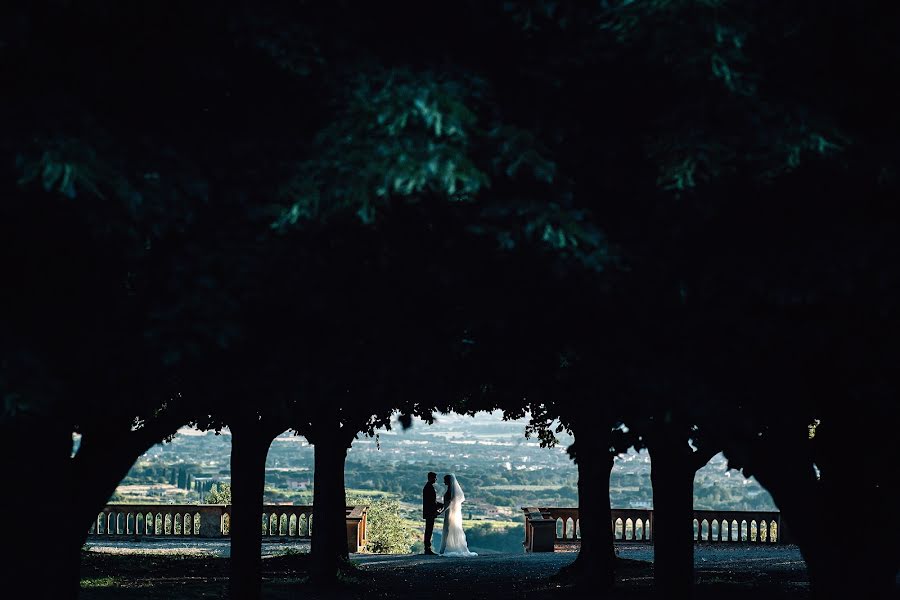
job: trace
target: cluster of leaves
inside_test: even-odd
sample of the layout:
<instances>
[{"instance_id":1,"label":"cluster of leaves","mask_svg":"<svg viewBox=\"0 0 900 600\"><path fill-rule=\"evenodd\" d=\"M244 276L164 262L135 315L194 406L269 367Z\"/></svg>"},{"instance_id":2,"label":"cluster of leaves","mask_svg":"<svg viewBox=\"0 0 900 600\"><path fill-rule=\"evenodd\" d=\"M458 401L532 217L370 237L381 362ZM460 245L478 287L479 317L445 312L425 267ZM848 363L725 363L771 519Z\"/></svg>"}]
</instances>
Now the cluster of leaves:
<instances>
[{"instance_id":1,"label":"cluster of leaves","mask_svg":"<svg viewBox=\"0 0 900 600\"><path fill-rule=\"evenodd\" d=\"M204 503L209 504L232 504L232 494L231 485L227 483L218 483L211 486L204 499Z\"/></svg>"},{"instance_id":2,"label":"cluster of leaves","mask_svg":"<svg viewBox=\"0 0 900 600\"><path fill-rule=\"evenodd\" d=\"M399 502L396 498L388 497L381 497L377 499L361 496L349 496L348 504L359 506L363 505L368 506L366 535L367 539L366 551L378 554L407 554L419 536L416 529L410 526L402 516Z\"/></svg>"},{"instance_id":3,"label":"cluster of leaves","mask_svg":"<svg viewBox=\"0 0 900 600\"><path fill-rule=\"evenodd\" d=\"M332 122L319 133L314 144L313 159L297 165L297 173L281 188L280 195L288 205L273 226L282 227L304 221L324 221L342 214L354 214L365 223L374 222L379 203L383 209L392 199L418 200L427 195L439 195L455 200L467 200L488 184L487 176L473 164L469 155L469 147L475 134L475 117L464 102L469 92L455 82L443 80L432 73L414 73L407 71L383 71L355 76L349 91L339 101Z\"/></svg>"}]
</instances>

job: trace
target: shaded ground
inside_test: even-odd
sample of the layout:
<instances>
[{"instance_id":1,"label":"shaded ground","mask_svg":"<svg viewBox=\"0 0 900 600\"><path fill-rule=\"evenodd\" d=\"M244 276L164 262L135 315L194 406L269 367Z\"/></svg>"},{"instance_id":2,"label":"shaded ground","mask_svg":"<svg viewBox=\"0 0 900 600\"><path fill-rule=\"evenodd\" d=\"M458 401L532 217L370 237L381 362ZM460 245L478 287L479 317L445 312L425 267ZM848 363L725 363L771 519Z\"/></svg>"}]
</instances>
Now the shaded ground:
<instances>
[{"instance_id":1,"label":"shaded ground","mask_svg":"<svg viewBox=\"0 0 900 600\"><path fill-rule=\"evenodd\" d=\"M472 559L405 555L355 555L354 566L337 589L314 589L305 583L307 554L275 543L264 548L264 597L274 600L297 598L328 599L397 598L402 599L425 598L432 600L477 598L495 600L595 597L597 592L588 585L575 589L572 584L553 583L549 577L576 558L574 553L519 554L486 554ZM222 556L228 542L198 544L190 548L153 542L150 548L129 548L127 543L97 546L84 553L82 575L84 599L173 599L219 598L227 596L228 558ZM697 598L757 598L764 594L767 600L808 597L806 570L796 546L704 545L696 546ZM641 544L618 544L620 558L619 575L613 598L650 598L652 590L652 547Z\"/></svg>"}]
</instances>

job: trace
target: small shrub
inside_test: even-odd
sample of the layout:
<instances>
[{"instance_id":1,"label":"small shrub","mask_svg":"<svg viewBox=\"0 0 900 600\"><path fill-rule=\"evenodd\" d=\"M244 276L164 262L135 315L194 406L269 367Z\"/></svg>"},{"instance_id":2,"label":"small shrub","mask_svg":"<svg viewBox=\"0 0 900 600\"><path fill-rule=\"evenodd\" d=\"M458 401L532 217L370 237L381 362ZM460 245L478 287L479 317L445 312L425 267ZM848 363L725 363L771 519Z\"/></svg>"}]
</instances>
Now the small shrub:
<instances>
[{"instance_id":1,"label":"small shrub","mask_svg":"<svg viewBox=\"0 0 900 600\"><path fill-rule=\"evenodd\" d=\"M206 504L232 504L232 498L231 485L227 483L220 483L218 484L213 484L206 496L204 502Z\"/></svg>"},{"instance_id":2,"label":"small shrub","mask_svg":"<svg viewBox=\"0 0 900 600\"><path fill-rule=\"evenodd\" d=\"M411 547L418 537L417 531L406 523L401 515L399 500L394 498L382 497L373 501L368 498L348 498L348 504L355 505L368 505L366 534L367 540L366 551L371 553L386 554L407 554L411 552Z\"/></svg>"}]
</instances>

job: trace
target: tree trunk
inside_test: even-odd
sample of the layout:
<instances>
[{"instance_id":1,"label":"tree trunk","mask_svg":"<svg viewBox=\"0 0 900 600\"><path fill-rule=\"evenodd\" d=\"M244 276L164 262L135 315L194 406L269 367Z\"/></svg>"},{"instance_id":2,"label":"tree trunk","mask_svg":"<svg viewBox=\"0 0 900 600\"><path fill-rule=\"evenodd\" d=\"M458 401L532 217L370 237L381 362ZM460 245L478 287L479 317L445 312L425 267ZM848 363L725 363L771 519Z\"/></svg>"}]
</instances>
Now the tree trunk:
<instances>
[{"instance_id":1,"label":"tree trunk","mask_svg":"<svg viewBox=\"0 0 900 600\"><path fill-rule=\"evenodd\" d=\"M12 504L2 512L8 515L34 515L33 519L12 519L13 539L17 539L17 551L12 561L6 563L19 578L35 569L45 569L54 575L46 578L41 570L28 579L35 585L34 597L76 598L80 587L80 566L81 550L87 540L89 529L116 488L138 458L166 433L154 427L135 431L86 433L82 438L77 454L72 458L72 432L69 426L52 433L54 427L46 423L27 423L20 421L15 425L14 432L3 436L7 444L18 438L15 449L4 456L15 457L25 453L29 461L12 460L4 471L9 479L16 482L27 493L6 498L5 503ZM59 493L49 495L32 493L44 487L47 472L55 473ZM50 545L38 543L41 537L35 534L51 527L57 543ZM17 565L19 558L29 564Z\"/></svg>"},{"instance_id":2,"label":"tree trunk","mask_svg":"<svg viewBox=\"0 0 900 600\"><path fill-rule=\"evenodd\" d=\"M72 518L67 509L74 496L71 465L72 428L26 417L13 418L0 428L2 471L4 479L16 490L0 495L0 512L6 519L4 536L10 548L0 563L0 578L5 582L19 581L28 588L28 598L76 599L79 592L79 562L81 546L72 543L70 532L75 529L66 525ZM52 473L54 493L47 493L47 475ZM63 537L56 543L47 543L47 535Z\"/></svg>"},{"instance_id":3,"label":"tree trunk","mask_svg":"<svg viewBox=\"0 0 900 600\"><path fill-rule=\"evenodd\" d=\"M232 477L232 508L230 525L231 539L230 582L230 597L243 600L257 600L261 595L261 532L265 475L265 463L270 445L274 437L255 424L231 426L232 438L231 469Z\"/></svg>"},{"instance_id":4,"label":"tree trunk","mask_svg":"<svg viewBox=\"0 0 900 600\"><path fill-rule=\"evenodd\" d=\"M657 595L667 598L691 598L693 594L694 575L693 570L693 482L696 471L686 440L681 443L663 443L650 447L651 465L651 478L654 504L652 533L654 548L654 582Z\"/></svg>"},{"instance_id":5,"label":"tree trunk","mask_svg":"<svg viewBox=\"0 0 900 600\"><path fill-rule=\"evenodd\" d=\"M348 448L336 434L332 436L323 435L314 445L315 459L313 515L313 524L311 550L311 579L317 583L328 584L336 582L339 569L349 560L346 527L346 500L344 480L344 468Z\"/></svg>"},{"instance_id":6,"label":"tree trunk","mask_svg":"<svg viewBox=\"0 0 900 600\"><path fill-rule=\"evenodd\" d=\"M858 454L846 450L844 432L833 432L830 427L820 426L817 438L820 444L817 453L821 474L818 489L823 502L821 514L830 516L837 528L831 526L828 518L819 517L819 529L822 533L822 544L827 545L836 556L826 589L843 597L862 597L882 600L897 599L897 575L900 562L900 527L893 516L896 512L897 471L890 458L886 461L860 461ZM876 436L869 451L871 456L895 457L898 453L898 445L888 436ZM855 543L857 539L866 545L864 551ZM824 586L817 585L815 590L818 594Z\"/></svg>"},{"instance_id":7,"label":"tree trunk","mask_svg":"<svg viewBox=\"0 0 900 600\"><path fill-rule=\"evenodd\" d=\"M858 595L870 582L864 580L865 574L859 572L850 577L852 559L848 561L841 557L840 546L848 543L830 524L838 524L846 507L835 506L835 511L828 510L825 500L827 495L816 478L811 457L801 450L775 446L769 441L769 447L757 450L754 456L754 475L772 496L790 531L791 541L798 546L805 562L810 584L810 591L813 598L842 598ZM878 594L865 597L878 598ZM857 553L867 555L867 551ZM889 595L894 593L892 588Z\"/></svg>"},{"instance_id":8,"label":"tree trunk","mask_svg":"<svg viewBox=\"0 0 900 600\"><path fill-rule=\"evenodd\" d=\"M817 583L813 590L816 598L837 597L843 598L862 597L877 600L896 600L899 596L897 582L900 548L896 518L896 496L881 487L872 490L850 475L839 480L840 489L834 497L826 492L826 514L833 516L834 521L842 521L843 527L837 530L831 527L827 519L818 522L825 533L826 542L838 556L827 571L829 578L824 586ZM864 510L847 511L848 507L859 508L859 498L865 498ZM861 530L859 541L866 545L862 552L854 534ZM831 596L822 593L823 589L829 591ZM889 500L883 496L892 496Z\"/></svg>"},{"instance_id":9,"label":"tree trunk","mask_svg":"<svg viewBox=\"0 0 900 600\"><path fill-rule=\"evenodd\" d=\"M614 539L610 525L611 521L611 507L609 489L610 476L613 465L613 456L608 449L576 437L576 462L578 470L578 484L580 547L578 556L571 566L563 570L560 574L589 575L591 586L598 586L602 589L611 588L614 582L615 556Z\"/></svg>"},{"instance_id":10,"label":"tree trunk","mask_svg":"<svg viewBox=\"0 0 900 600\"><path fill-rule=\"evenodd\" d=\"M174 431L172 427L149 427L127 432L95 432L85 433L82 437L78 452L72 460L73 472L73 489L75 493L72 510L77 516L79 531L84 531L84 540L92 523L137 460L155 444Z\"/></svg>"}]
</instances>

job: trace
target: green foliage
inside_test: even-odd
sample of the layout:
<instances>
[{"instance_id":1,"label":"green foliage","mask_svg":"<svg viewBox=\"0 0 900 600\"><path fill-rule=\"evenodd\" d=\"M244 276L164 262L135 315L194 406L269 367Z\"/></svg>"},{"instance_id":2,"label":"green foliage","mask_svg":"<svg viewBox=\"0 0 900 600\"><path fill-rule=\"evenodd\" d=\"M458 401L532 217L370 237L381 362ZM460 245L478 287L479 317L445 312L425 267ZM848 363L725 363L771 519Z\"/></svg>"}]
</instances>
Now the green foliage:
<instances>
[{"instance_id":1,"label":"green foliage","mask_svg":"<svg viewBox=\"0 0 900 600\"><path fill-rule=\"evenodd\" d=\"M382 497L374 501L365 497L354 497L351 501L348 497L348 504L357 505L369 505L367 516L367 540L366 551L381 554L405 554L410 552L412 545L418 537L416 530L410 527L402 517L399 501L394 498Z\"/></svg>"},{"instance_id":2,"label":"green foliage","mask_svg":"<svg viewBox=\"0 0 900 600\"><path fill-rule=\"evenodd\" d=\"M559 197L562 190L553 189L559 178L558 167L548 156L549 151L534 132L504 121L491 104L490 87L479 77L438 75L433 72L401 69L371 69L342 84L330 122L317 135L310 150L311 159L294 164L293 173L278 189L279 214L271 226L277 230L351 217L372 225L397 201L433 210L434 200L464 207L456 214L464 219L467 232L494 236L502 250L511 250L526 244L551 248L559 254L573 256L600 269L610 260L607 241L585 211L570 208L570 197ZM486 191L497 181L525 183L515 195ZM423 212L426 221L434 217Z\"/></svg>"},{"instance_id":3,"label":"green foliage","mask_svg":"<svg viewBox=\"0 0 900 600\"><path fill-rule=\"evenodd\" d=\"M518 553L523 552L524 527L521 523L514 526L496 526L490 523L468 523L465 530L467 542L470 549L492 550L498 552L509 552Z\"/></svg>"},{"instance_id":4,"label":"green foliage","mask_svg":"<svg viewBox=\"0 0 900 600\"><path fill-rule=\"evenodd\" d=\"M231 485L227 483L221 483L217 484L214 484L204 498L204 503L209 504L231 504L232 500L232 494Z\"/></svg>"},{"instance_id":5,"label":"green foliage","mask_svg":"<svg viewBox=\"0 0 900 600\"><path fill-rule=\"evenodd\" d=\"M108 167L102 166L93 151L76 142L53 143L36 158L20 156L19 163L22 174L18 182L23 187L38 185L45 191L58 193L73 200L78 195L89 194L101 199L106 199L99 186L110 183L101 179L113 179Z\"/></svg>"},{"instance_id":6,"label":"green foliage","mask_svg":"<svg viewBox=\"0 0 900 600\"><path fill-rule=\"evenodd\" d=\"M367 543L366 550L373 553L396 554L409 553L412 544L417 537L415 531L409 528L401 516L399 503L396 499L383 499L376 500L370 507L368 513Z\"/></svg>"},{"instance_id":7,"label":"green foliage","mask_svg":"<svg viewBox=\"0 0 900 600\"><path fill-rule=\"evenodd\" d=\"M281 188L280 197L289 205L273 225L277 228L313 220L326 220L342 214L354 214L365 223L371 223L392 198L403 198L414 202L426 194L432 193L453 200L468 200L489 184L487 175L473 163L469 150L475 131L476 116L466 103L477 85L448 80L431 73L399 70L378 70L357 76L341 98L332 122L319 133L314 144L313 159L298 165L297 174Z\"/></svg>"},{"instance_id":8,"label":"green foliage","mask_svg":"<svg viewBox=\"0 0 900 600\"><path fill-rule=\"evenodd\" d=\"M92 577L81 579L81 587L86 589L103 588L119 588L127 582L124 577L110 576L106 576L102 577Z\"/></svg>"},{"instance_id":9,"label":"green foliage","mask_svg":"<svg viewBox=\"0 0 900 600\"><path fill-rule=\"evenodd\" d=\"M532 38L554 39L561 55L551 58L572 71L558 70L557 85L563 85L568 78L589 77L596 71L608 72L606 57L622 56L627 63L627 79L608 78L600 96L587 106L616 104L615 94L622 93L621 102L643 106L644 114L613 109L610 120L598 113L598 131L605 134L620 123L641 137L644 151L657 168L657 187L677 197L736 174L768 181L797 169L801 159L828 158L847 147L846 132L829 108L819 101L807 101L816 95L840 98L827 87L812 91L824 82L815 78L826 67L818 64L829 52L811 50L834 42L819 36L831 29L816 20L827 16L812 18L800 7L771 2L742 2L738 0L620 0L598 3L535 1L506 4L508 16ZM631 77L643 82L641 88L632 87ZM577 127L585 127L584 119L576 119Z\"/></svg>"}]
</instances>

